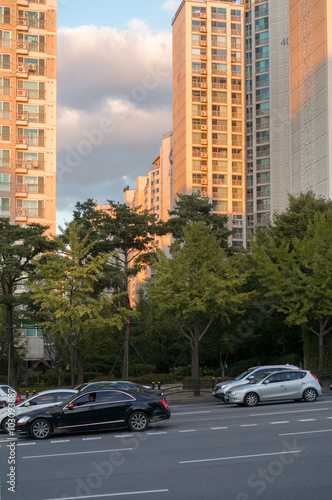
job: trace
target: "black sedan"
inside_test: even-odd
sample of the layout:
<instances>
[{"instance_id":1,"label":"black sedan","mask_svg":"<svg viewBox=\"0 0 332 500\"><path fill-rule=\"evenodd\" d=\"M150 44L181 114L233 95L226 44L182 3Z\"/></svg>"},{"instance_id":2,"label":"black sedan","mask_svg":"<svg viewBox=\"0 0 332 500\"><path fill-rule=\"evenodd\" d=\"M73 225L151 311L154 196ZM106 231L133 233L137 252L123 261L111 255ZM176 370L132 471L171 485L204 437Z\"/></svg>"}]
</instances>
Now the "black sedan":
<instances>
[{"instance_id":1,"label":"black sedan","mask_svg":"<svg viewBox=\"0 0 332 500\"><path fill-rule=\"evenodd\" d=\"M148 427L149 423L164 420L170 418L171 412L166 401L162 396L146 395L123 390L100 388L99 390L89 391L84 391L68 399L55 407L32 411L23 414L18 417L16 423L16 430L18 434L24 434L39 439L45 439L54 433L100 430L129 427L130 431L143 431Z\"/></svg>"}]
</instances>

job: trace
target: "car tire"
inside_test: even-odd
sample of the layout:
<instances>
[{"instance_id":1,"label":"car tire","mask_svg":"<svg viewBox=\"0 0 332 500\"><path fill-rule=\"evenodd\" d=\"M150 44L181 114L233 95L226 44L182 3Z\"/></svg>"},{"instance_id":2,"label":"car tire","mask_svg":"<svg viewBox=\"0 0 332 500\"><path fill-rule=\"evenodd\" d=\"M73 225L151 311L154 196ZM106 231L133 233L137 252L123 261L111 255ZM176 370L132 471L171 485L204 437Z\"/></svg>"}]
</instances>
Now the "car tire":
<instances>
[{"instance_id":1,"label":"car tire","mask_svg":"<svg viewBox=\"0 0 332 500\"><path fill-rule=\"evenodd\" d=\"M1 423L1 427L3 432L7 434L9 433L8 426L8 417L7 417L3 419Z\"/></svg>"},{"instance_id":2,"label":"car tire","mask_svg":"<svg viewBox=\"0 0 332 500\"><path fill-rule=\"evenodd\" d=\"M257 405L259 400L259 398L257 394L253 392L251 392L247 394L246 395L244 398L244 405L248 407L252 407Z\"/></svg>"},{"instance_id":3,"label":"car tire","mask_svg":"<svg viewBox=\"0 0 332 500\"><path fill-rule=\"evenodd\" d=\"M52 429L51 425L47 420L41 419L37 419L31 424L30 431L31 436L35 438L40 440L42 439L46 439L51 435Z\"/></svg>"},{"instance_id":4,"label":"car tire","mask_svg":"<svg viewBox=\"0 0 332 500\"><path fill-rule=\"evenodd\" d=\"M312 388L309 388L305 390L303 394L303 400L306 402L313 402L316 400L317 396L318 395L316 390Z\"/></svg>"},{"instance_id":5,"label":"car tire","mask_svg":"<svg viewBox=\"0 0 332 500\"><path fill-rule=\"evenodd\" d=\"M140 411L135 411L129 416L128 421L128 425L131 431L136 431L134 432L143 431L148 427L149 421L148 417L144 412Z\"/></svg>"}]
</instances>

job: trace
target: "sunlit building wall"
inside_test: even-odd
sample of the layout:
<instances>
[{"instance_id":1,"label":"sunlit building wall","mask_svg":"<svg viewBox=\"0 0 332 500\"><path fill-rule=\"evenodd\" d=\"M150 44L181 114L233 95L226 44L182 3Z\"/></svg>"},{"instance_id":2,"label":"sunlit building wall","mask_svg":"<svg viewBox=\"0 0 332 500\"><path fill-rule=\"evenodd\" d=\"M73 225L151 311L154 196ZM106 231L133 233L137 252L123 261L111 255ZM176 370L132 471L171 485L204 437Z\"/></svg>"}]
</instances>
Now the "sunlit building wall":
<instances>
[{"instance_id":1,"label":"sunlit building wall","mask_svg":"<svg viewBox=\"0 0 332 500\"><path fill-rule=\"evenodd\" d=\"M290 78L291 146L292 161L291 178L291 191L294 195L311 190L317 194L326 198L332 198L332 155L331 151L332 137L332 2L328 0L289 0L290 32Z\"/></svg>"},{"instance_id":2,"label":"sunlit building wall","mask_svg":"<svg viewBox=\"0 0 332 500\"><path fill-rule=\"evenodd\" d=\"M229 215L229 228L235 230L231 243L236 246L246 245L245 202L245 75L244 52L244 6L242 2L208 0L202 1L183 0L173 20L173 140L174 144L173 199L179 193L183 194L198 193L213 203L215 213Z\"/></svg>"},{"instance_id":3,"label":"sunlit building wall","mask_svg":"<svg viewBox=\"0 0 332 500\"><path fill-rule=\"evenodd\" d=\"M24 224L33 222L49 225L51 234L55 234L56 203L56 0L2 0L0 8L0 217L9 217L11 223Z\"/></svg>"}]
</instances>

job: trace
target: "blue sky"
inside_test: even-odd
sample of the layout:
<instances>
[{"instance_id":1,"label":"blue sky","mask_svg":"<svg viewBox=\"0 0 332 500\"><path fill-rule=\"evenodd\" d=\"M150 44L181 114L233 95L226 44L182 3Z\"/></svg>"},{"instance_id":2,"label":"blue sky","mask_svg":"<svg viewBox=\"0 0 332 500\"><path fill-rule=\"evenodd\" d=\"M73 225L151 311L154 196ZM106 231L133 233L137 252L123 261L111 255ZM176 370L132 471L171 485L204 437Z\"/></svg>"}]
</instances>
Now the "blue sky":
<instances>
[{"instance_id":1,"label":"blue sky","mask_svg":"<svg viewBox=\"0 0 332 500\"><path fill-rule=\"evenodd\" d=\"M171 20L182 0L97 0L93 2L85 0L58 0L58 46L57 67L58 107L57 136L57 224L63 226L65 222L70 222L75 204L91 198L101 204L109 200L123 202L123 187L128 185L133 188L136 177L147 174L153 160L159 153L162 136L172 129L172 49Z\"/></svg>"},{"instance_id":2,"label":"blue sky","mask_svg":"<svg viewBox=\"0 0 332 500\"><path fill-rule=\"evenodd\" d=\"M75 27L87 24L103 25L120 27L127 24L128 20L132 18L140 19L146 22L153 31L166 30L171 30L171 21L175 11L172 15L172 5L179 5L181 1L170 3L167 11L167 0L125 0L121 1L111 0L96 0L93 2L86 0L58 0L58 26Z\"/></svg>"}]
</instances>

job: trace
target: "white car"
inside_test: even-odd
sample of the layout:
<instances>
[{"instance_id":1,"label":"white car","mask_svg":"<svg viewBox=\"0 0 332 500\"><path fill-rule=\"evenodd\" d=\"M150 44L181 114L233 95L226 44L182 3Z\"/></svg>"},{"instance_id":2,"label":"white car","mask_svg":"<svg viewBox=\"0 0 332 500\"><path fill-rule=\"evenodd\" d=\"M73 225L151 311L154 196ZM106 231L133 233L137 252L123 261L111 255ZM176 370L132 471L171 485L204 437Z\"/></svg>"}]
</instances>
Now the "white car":
<instances>
[{"instance_id":1,"label":"white car","mask_svg":"<svg viewBox=\"0 0 332 500\"><path fill-rule=\"evenodd\" d=\"M8 417L13 415L15 417L23 413L26 413L29 409L33 410L50 406L54 406L60 403L72 395L77 393L77 391L72 389L54 389L40 392L36 394L15 406L12 411L10 409L10 416L8 413L8 407L0 408L0 426L4 433L8 433Z\"/></svg>"},{"instance_id":2,"label":"white car","mask_svg":"<svg viewBox=\"0 0 332 500\"><path fill-rule=\"evenodd\" d=\"M15 404L20 402L20 397L18 393L11 386L7 384L0 384L0 407L4 406L8 403L8 399L9 395L10 395L14 396L10 399L14 400Z\"/></svg>"},{"instance_id":3,"label":"white car","mask_svg":"<svg viewBox=\"0 0 332 500\"><path fill-rule=\"evenodd\" d=\"M322 390L317 378L307 370L285 370L272 373L266 373L255 379L245 385L234 387L226 391L224 398L226 403L234 403L240 406L255 406L260 402L292 400L298 401L313 402L322 394Z\"/></svg>"},{"instance_id":4,"label":"white car","mask_svg":"<svg viewBox=\"0 0 332 500\"><path fill-rule=\"evenodd\" d=\"M212 395L218 399L224 401L224 396L226 392L231 388L238 386L243 385L260 376L264 373L277 371L289 369L299 369L297 366L285 364L286 365L267 365L252 367L248 369L233 380L228 380L221 382L217 383L213 389Z\"/></svg>"}]
</instances>

